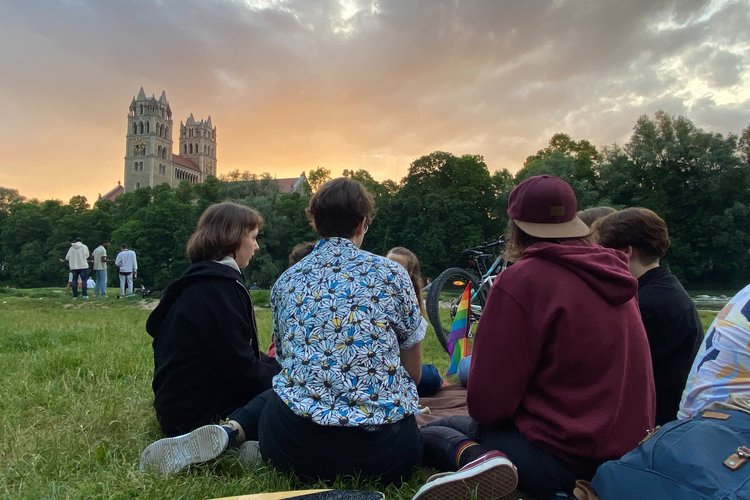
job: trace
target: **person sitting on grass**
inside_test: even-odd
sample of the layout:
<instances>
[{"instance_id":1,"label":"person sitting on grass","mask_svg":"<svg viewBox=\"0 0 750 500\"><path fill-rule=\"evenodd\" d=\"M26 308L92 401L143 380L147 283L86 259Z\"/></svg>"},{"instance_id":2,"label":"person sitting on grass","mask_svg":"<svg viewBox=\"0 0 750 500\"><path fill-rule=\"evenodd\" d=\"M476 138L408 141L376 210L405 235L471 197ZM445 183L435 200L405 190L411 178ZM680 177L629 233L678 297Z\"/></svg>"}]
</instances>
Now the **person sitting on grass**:
<instances>
[{"instance_id":1,"label":"person sitting on grass","mask_svg":"<svg viewBox=\"0 0 750 500\"><path fill-rule=\"evenodd\" d=\"M638 281L638 305L649 340L656 392L656 425L661 425L676 419L680 401L690 369L703 337L703 329L696 306L676 277L670 272L669 268L660 264L670 245L666 222L654 212L646 208L634 207L615 212L597 220L594 225L595 240L602 246L623 251L629 258L630 271Z\"/></svg>"},{"instance_id":2,"label":"person sitting on grass","mask_svg":"<svg viewBox=\"0 0 750 500\"><path fill-rule=\"evenodd\" d=\"M678 419L693 418L713 403L725 402L730 396L750 398L750 285L747 285L732 298L711 323L691 367L679 407Z\"/></svg>"},{"instance_id":3,"label":"person sitting on grass","mask_svg":"<svg viewBox=\"0 0 750 500\"><path fill-rule=\"evenodd\" d=\"M410 250L401 246L390 248L385 257L401 264L406 269L415 291L421 314L425 315L424 303L422 297L422 290L424 286L424 281L421 274L419 258ZM419 396L422 397L435 395L441 388L443 381L435 365L431 364L423 364L421 376L417 388Z\"/></svg>"},{"instance_id":4,"label":"person sitting on grass","mask_svg":"<svg viewBox=\"0 0 750 500\"><path fill-rule=\"evenodd\" d=\"M518 468L519 488L535 498L549 498L557 492L572 493L576 479L591 479L598 465L630 451L654 424L655 395L648 341L635 300L637 283L630 273L624 253L603 248L586 240L590 229L576 217L576 197L571 187L557 176L543 175L528 178L515 187L508 198L507 257L515 263L500 274L494 282L476 331L467 392L468 416L454 416L428 423L423 429L425 464L443 470L451 471L494 449L504 453Z\"/></svg>"},{"instance_id":5,"label":"person sitting on grass","mask_svg":"<svg viewBox=\"0 0 750 500\"><path fill-rule=\"evenodd\" d=\"M405 269L391 260L359 250L374 213L372 197L359 182L344 177L324 183L310 200L308 214L321 238L309 255L283 273L272 288L273 338L282 370L273 380L273 387L233 413L226 424L206 426L180 437L152 444L145 452L147 469L151 464L168 473L221 455L230 442L244 442L239 454L253 449L280 470L295 472L300 478L330 480L346 475L392 483L399 482L421 464L422 446L415 418L418 401L415 381L419 381L421 365L421 344L428 326L420 314L415 294ZM480 478L494 484L495 461L489 460L476 465L457 480ZM436 481L438 493L456 482Z\"/></svg>"},{"instance_id":6,"label":"person sitting on grass","mask_svg":"<svg viewBox=\"0 0 750 500\"><path fill-rule=\"evenodd\" d=\"M147 320L146 329L153 338L154 370L153 382L154 406L159 424L167 436L180 435L228 417L231 411L247 402L270 387L272 378L281 369L274 360L259 352L257 328L252 303L241 273L258 249L257 236L263 222L261 215L249 207L232 203L220 203L208 207L200 217L195 231L187 242L187 256L191 263L182 276L167 287L158 305ZM142 459L142 468L160 460L165 448L161 445L147 449Z\"/></svg>"}]
</instances>

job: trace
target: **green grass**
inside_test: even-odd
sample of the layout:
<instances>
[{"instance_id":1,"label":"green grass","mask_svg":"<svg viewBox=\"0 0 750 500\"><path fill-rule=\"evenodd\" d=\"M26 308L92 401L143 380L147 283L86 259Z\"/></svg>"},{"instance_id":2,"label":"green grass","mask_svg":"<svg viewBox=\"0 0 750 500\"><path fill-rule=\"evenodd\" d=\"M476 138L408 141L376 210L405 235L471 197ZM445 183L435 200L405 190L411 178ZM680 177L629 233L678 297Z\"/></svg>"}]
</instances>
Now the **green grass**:
<instances>
[{"instance_id":1,"label":"green grass","mask_svg":"<svg viewBox=\"0 0 750 500\"><path fill-rule=\"evenodd\" d=\"M143 327L154 302L137 299L117 300L114 288L108 298L73 301L62 289L19 290L3 288L0 292L0 457L0 498L211 498L259 492L325 486L300 482L265 465L249 470L242 467L232 452L215 461L167 478L141 474L137 469L140 452L152 441L161 437L153 412L151 382L153 364L150 338ZM410 498L431 472L427 470L418 472L399 489L346 478L333 485L341 488L378 489L385 492L388 498ZM444 372L449 362L430 330L424 346L424 359L436 362ZM267 345L270 333L270 312L259 305L256 309L262 345ZM258 291L257 303L267 303L267 292Z\"/></svg>"},{"instance_id":2,"label":"green grass","mask_svg":"<svg viewBox=\"0 0 750 500\"><path fill-rule=\"evenodd\" d=\"M147 444L161 437L152 408L151 378L153 366L150 339L144 329L145 319L156 302L138 299L116 300L116 289L106 298L74 301L61 289L18 290L3 288L0 292L0 455L0 497L5 498L211 498L259 492L325 486L300 482L265 465L249 470L243 468L231 452L212 462L167 478L139 473L137 469L140 452ZM349 478L335 483L335 488L380 489L390 498L410 498L431 472L422 469L399 488L382 486ZM443 374L449 362L430 329L423 348L425 362L436 363ZM259 305L256 309L262 345L267 345L270 332L270 312ZM716 312L701 311L701 317L706 328ZM256 297L258 304L267 303L267 292L260 291Z\"/></svg>"}]
</instances>

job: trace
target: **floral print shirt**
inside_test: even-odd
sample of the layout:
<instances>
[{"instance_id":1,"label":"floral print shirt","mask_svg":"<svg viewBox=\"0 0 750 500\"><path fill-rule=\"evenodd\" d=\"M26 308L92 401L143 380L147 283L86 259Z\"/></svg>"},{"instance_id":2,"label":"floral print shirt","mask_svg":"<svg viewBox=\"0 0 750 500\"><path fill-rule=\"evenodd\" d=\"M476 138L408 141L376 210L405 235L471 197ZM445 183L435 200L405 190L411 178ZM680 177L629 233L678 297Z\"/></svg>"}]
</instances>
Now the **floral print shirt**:
<instances>
[{"instance_id":1,"label":"floral print shirt","mask_svg":"<svg viewBox=\"0 0 750 500\"><path fill-rule=\"evenodd\" d=\"M320 240L309 255L283 273L272 288L270 301L273 315L273 338L282 370L273 380L273 389L294 413L321 425L362 426L392 423L417 412L418 397L415 384L401 364L399 350L411 347L424 339L427 323L421 316L414 290L406 271L399 263L358 249L349 239L332 237Z\"/></svg>"}]
</instances>

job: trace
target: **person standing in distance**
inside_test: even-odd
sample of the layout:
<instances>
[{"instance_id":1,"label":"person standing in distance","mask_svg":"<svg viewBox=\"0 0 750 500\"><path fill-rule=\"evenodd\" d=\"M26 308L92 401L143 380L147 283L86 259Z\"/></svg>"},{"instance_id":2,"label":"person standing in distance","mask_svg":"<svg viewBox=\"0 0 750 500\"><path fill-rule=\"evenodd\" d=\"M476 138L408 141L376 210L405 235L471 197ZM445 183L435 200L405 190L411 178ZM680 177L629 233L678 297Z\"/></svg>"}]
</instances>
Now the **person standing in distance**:
<instances>
[{"instance_id":1,"label":"person standing in distance","mask_svg":"<svg viewBox=\"0 0 750 500\"><path fill-rule=\"evenodd\" d=\"M95 284L94 293L98 296L106 296L107 292L106 288L107 282L107 249L109 245L109 242L105 240L94 250L92 255L93 259L93 268L95 279Z\"/></svg>"},{"instance_id":2,"label":"person standing in distance","mask_svg":"<svg viewBox=\"0 0 750 500\"><path fill-rule=\"evenodd\" d=\"M81 280L82 284L82 297L88 300L87 287L86 282L88 278L88 258L90 254L87 246L81 242L81 238L78 237L73 240L64 260L68 263L69 268L72 275L71 283L74 299L78 297L78 281Z\"/></svg>"},{"instance_id":3,"label":"person standing in distance","mask_svg":"<svg viewBox=\"0 0 750 500\"><path fill-rule=\"evenodd\" d=\"M120 296L125 297L133 294L133 280L137 275L137 268L138 270L136 254L134 251L129 249L127 244L122 244L121 249L115 260L115 265L119 268L120 290Z\"/></svg>"}]
</instances>

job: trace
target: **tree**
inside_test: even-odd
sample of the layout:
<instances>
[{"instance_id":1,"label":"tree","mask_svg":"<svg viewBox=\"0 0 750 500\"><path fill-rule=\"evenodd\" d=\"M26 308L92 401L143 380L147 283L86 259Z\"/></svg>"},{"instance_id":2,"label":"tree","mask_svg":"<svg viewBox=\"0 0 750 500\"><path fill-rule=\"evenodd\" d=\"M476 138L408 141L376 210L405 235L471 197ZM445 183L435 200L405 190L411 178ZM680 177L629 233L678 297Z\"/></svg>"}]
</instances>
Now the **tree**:
<instances>
[{"instance_id":1,"label":"tree","mask_svg":"<svg viewBox=\"0 0 750 500\"><path fill-rule=\"evenodd\" d=\"M313 194L322 184L331 179L331 174L330 170L323 167L317 167L316 169L310 170L307 174L307 179L309 187Z\"/></svg>"},{"instance_id":2,"label":"tree","mask_svg":"<svg viewBox=\"0 0 750 500\"><path fill-rule=\"evenodd\" d=\"M721 231L732 235L735 224L733 214L743 210L734 203L750 204L750 171L742 161L742 146L733 135L727 137L701 130L685 117L672 117L659 110L653 119L645 115L639 118L629 142L622 148L615 147L607 150L600 168L600 183L604 192L613 204L623 206L641 206L652 209L668 223L672 245L667 259L675 273L684 281L704 281L716 276L732 276L736 279L746 279L750 276L732 275L730 260L747 259L747 254L733 244L729 253L727 247L717 248L716 222L722 219ZM725 257L719 261L712 257L720 252Z\"/></svg>"},{"instance_id":3,"label":"tree","mask_svg":"<svg viewBox=\"0 0 750 500\"><path fill-rule=\"evenodd\" d=\"M550 140L547 147L540 150L534 155L527 157L523 167L516 175L516 183L534 175L549 174L559 176L568 182L576 193L579 207L594 206L601 195L598 185L597 163L601 156L594 146L587 140L575 141L566 134L556 133Z\"/></svg>"},{"instance_id":4,"label":"tree","mask_svg":"<svg viewBox=\"0 0 750 500\"><path fill-rule=\"evenodd\" d=\"M488 239L497 237L503 230L501 223L494 218L496 202L492 180L483 158L479 155L465 155L458 157L448 153L438 151L415 160L412 164L397 193L387 214L388 235L379 253L387 251L386 246L406 246L416 253L421 262L426 275L434 275L447 265L458 263L462 248L476 245Z\"/></svg>"}]
</instances>

